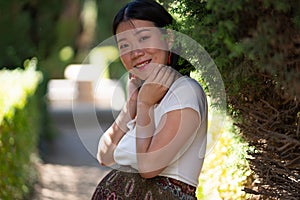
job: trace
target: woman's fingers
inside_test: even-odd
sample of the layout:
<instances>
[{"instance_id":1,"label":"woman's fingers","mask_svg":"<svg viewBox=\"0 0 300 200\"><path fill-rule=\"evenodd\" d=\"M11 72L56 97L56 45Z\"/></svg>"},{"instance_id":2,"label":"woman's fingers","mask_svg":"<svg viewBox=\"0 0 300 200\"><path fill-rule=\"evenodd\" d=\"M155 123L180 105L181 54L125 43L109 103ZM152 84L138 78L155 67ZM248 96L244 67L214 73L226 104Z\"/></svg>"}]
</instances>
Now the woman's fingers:
<instances>
[{"instance_id":1,"label":"woman's fingers","mask_svg":"<svg viewBox=\"0 0 300 200\"><path fill-rule=\"evenodd\" d=\"M152 83L150 82L154 83L160 80L161 74L164 73L165 67L164 65L156 65L158 66L153 66L154 68L152 72L146 81L147 82Z\"/></svg>"},{"instance_id":2,"label":"woman's fingers","mask_svg":"<svg viewBox=\"0 0 300 200\"><path fill-rule=\"evenodd\" d=\"M150 105L152 105L160 101L174 82L179 76L179 72L178 72L174 69L168 66L160 65L158 65L153 71L152 73L145 82L142 87L138 95L139 101L141 101L145 102Z\"/></svg>"},{"instance_id":3,"label":"woman's fingers","mask_svg":"<svg viewBox=\"0 0 300 200\"><path fill-rule=\"evenodd\" d=\"M162 67L158 72L153 82L157 83L167 88L169 88L177 78L178 78L179 74L176 70L169 66L162 66Z\"/></svg>"},{"instance_id":4,"label":"woman's fingers","mask_svg":"<svg viewBox=\"0 0 300 200\"><path fill-rule=\"evenodd\" d=\"M178 77L178 72L170 67L170 69L168 69L168 71L165 82L164 83L165 87L170 88L171 86L175 81Z\"/></svg>"},{"instance_id":5,"label":"woman's fingers","mask_svg":"<svg viewBox=\"0 0 300 200\"><path fill-rule=\"evenodd\" d=\"M146 81L146 82L150 83L154 83L159 84L165 86L166 83L169 83L168 78L169 80L171 75L171 80L174 75L174 72L172 71L177 71L168 66L163 65L159 65L155 67L152 73Z\"/></svg>"}]
</instances>

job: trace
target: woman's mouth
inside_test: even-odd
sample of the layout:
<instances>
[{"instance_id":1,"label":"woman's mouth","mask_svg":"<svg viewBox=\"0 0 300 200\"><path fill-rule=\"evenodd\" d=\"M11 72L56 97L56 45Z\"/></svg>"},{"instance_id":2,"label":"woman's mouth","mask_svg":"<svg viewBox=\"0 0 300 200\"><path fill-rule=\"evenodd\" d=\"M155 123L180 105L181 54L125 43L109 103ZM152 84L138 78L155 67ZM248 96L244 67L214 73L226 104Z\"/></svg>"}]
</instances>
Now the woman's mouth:
<instances>
[{"instance_id":1,"label":"woman's mouth","mask_svg":"<svg viewBox=\"0 0 300 200\"><path fill-rule=\"evenodd\" d=\"M144 61L142 62L137 64L135 67L136 68L140 70L144 70L148 65L151 61L152 60L146 60L148 61Z\"/></svg>"}]
</instances>

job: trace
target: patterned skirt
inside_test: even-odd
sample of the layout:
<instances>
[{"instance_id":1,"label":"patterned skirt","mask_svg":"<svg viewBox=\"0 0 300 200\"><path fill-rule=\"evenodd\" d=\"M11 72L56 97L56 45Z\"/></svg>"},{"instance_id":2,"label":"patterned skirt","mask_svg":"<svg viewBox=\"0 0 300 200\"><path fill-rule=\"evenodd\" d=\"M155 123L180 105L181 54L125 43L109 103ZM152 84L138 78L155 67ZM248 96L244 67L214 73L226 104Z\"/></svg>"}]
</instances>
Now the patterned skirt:
<instances>
[{"instance_id":1,"label":"patterned skirt","mask_svg":"<svg viewBox=\"0 0 300 200\"><path fill-rule=\"evenodd\" d=\"M133 200L174 200L178 199L183 200L196 200L195 194L196 188L180 181L171 178L159 176L153 178L147 179L143 178L137 173L132 173L124 172L116 170L112 170L98 185L92 197L92 200L126 200L124 199Z\"/></svg>"}]
</instances>

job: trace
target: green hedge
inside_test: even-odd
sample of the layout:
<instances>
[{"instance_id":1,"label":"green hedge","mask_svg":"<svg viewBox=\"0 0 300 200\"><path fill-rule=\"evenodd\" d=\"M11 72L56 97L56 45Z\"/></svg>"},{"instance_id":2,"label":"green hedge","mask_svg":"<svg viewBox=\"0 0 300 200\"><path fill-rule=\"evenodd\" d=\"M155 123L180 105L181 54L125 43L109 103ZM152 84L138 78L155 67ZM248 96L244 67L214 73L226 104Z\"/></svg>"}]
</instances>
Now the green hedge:
<instances>
[{"instance_id":1,"label":"green hedge","mask_svg":"<svg viewBox=\"0 0 300 200\"><path fill-rule=\"evenodd\" d=\"M34 63L32 61L25 70L17 69L12 71L6 70L0 70L0 77L1 82L0 89L0 171L0 199L6 200L11 199L23 199L30 194L33 184L37 179L37 174L34 167L34 159L37 152L38 140L40 125L39 121L40 115L38 108L38 100L35 94L38 85L42 77L40 73L35 70Z\"/></svg>"}]
</instances>

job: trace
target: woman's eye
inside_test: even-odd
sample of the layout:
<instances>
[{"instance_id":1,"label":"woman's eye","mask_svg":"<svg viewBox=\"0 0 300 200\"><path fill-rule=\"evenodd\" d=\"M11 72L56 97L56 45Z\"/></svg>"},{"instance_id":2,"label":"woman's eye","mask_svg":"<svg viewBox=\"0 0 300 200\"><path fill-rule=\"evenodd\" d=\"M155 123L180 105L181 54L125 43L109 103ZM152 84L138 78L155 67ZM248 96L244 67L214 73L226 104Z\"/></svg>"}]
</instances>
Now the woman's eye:
<instances>
[{"instance_id":1,"label":"woman's eye","mask_svg":"<svg viewBox=\"0 0 300 200\"><path fill-rule=\"evenodd\" d=\"M126 44L121 44L120 46L119 44L119 49L124 49L128 47L130 45Z\"/></svg>"},{"instance_id":2,"label":"woman's eye","mask_svg":"<svg viewBox=\"0 0 300 200\"><path fill-rule=\"evenodd\" d=\"M144 36L140 38L140 42L144 41L150 38L149 36Z\"/></svg>"}]
</instances>

